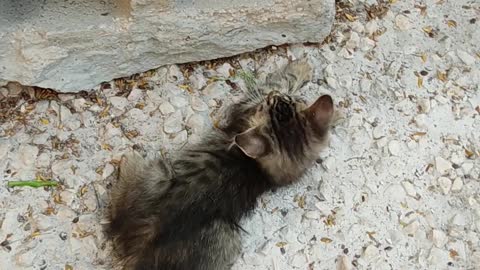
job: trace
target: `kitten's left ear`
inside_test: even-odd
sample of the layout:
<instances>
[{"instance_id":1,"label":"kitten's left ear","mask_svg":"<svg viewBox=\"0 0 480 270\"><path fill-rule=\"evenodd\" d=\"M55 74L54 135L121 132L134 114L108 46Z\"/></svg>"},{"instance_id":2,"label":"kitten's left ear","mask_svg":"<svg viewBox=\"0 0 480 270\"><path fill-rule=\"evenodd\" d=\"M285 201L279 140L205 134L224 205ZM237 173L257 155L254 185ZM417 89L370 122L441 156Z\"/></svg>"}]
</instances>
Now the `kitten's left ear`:
<instances>
[{"instance_id":1,"label":"kitten's left ear","mask_svg":"<svg viewBox=\"0 0 480 270\"><path fill-rule=\"evenodd\" d=\"M319 128L324 128L329 125L333 115L334 110L333 99L328 95L323 95L314 102L310 107L305 110L305 112L308 118L313 125Z\"/></svg>"},{"instance_id":2,"label":"kitten's left ear","mask_svg":"<svg viewBox=\"0 0 480 270\"><path fill-rule=\"evenodd\" d=\"M246 131L235 136L234 141L235 143L245 155L254 159L262 157L266 155L268 151L268 145L267 141L264 136L263 136L254 128L253 128Z\"/></svg>"}]
</instances>

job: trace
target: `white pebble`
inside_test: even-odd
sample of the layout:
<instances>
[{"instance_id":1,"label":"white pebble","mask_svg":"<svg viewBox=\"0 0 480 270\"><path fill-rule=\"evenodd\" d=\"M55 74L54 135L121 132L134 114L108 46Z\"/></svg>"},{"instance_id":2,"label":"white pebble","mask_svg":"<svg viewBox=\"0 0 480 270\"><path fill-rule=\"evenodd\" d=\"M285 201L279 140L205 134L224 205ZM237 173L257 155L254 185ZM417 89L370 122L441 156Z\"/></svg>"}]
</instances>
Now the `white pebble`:
<instances>
[{"instance_id":1,"label":"white pebble","mask_svg":"<svg viewBox=\"0 0 480 270\"><path fill-rule=\"evenodd\" d=\"M353 21L355 22L352 22L350 26L351 26L352 30L358 33L363 33L365 29L365 28L362 23L358 21Z\"/></svg>"},{"instance_id":2,"label":"white pebble","mask_svg":"<svg viewBox=\"0 0 480 270\"><path fill-rule=\"evenodd\" d=\"M341 255L337 257L337 266L336 270L351 270L352 268L352 263L351 263L349 258L348 257L344 255Z\"/></svg>"},{"instance_id":3,"label":"white pebble","mask_svg":"<svg viewBox=\"0 0 480 270\"><path fill-rule=\"evenodd\" d=\"M452 184L451 180L445 177L440 177L437 181L444 195L448 194L452 186Z\"/></svg>"},{"instance_id":4,"label":"white pebble","mask_svg":"<svg viewBox=\"0 0 480 270\"><path fill-rule=\"evenodd\" d=\"M160 112L164 115L168 115L174 112L175 112L175 108L168 102L163 102L159 107Z\"/></svg>"},{"instance_id":5,"label":"white pebble","mask_svg":"<svg viewBox=\"0 0 480 270\"><path fill-rule=\"evenodd\" d=\"M461 50L457 50L457 55L462 61L463 62L468 65L473 65L475 62L475 58L471 55L466 52Z\"/></svg>"},{"instance_id":6,"label":"white pebble","mask_svg":"<svg viewBox=\"0 0 480 270\"><path fill-rule=\"evenodd\" d=\"M445 175L446 174L452 169L452 165L451 162L448 161L441 157L436 157L435 159L435 163L436 169L441 175Z\"/></svg>"},{"instance_id":7,"label":"white pebble","mask_svg":"<svg viewBox=\"0 0 480 270\"><path fill-rule=\"evenodd\" d=\"M430 112L431 108L431 104L429 99L419 99L417 102L418 107L419 105L420 110L422 113L426 113Z\"/></svg>"},{"instance_id":8,"label":"white pebble","mask_svg":"<svg viewBox=\"0 0 480 270\"><path fill-rule=\"evenodd\" d=\"M169 116L165 121L164 124L164 131L169 134L174 133L180 132L182 129L182 115L180 111L177 111Z\"/></svg>"},{"instance_id":9,"label":"white pebble","mask_svg":"<svg viewBox=\"0 0 480 270\"><path fill-rule=\"evenodd\" d=\"M461 191L461 190L463 186L463 182L461 178L459 177L457 177L453 182L452 186L451 187L451 191L453 192L457 192Z\"/></svg>"},{"instance_id":10,"label":"white pebble","mask_svg":"<svg viewBox=\"0 0 480 270\"><path fill-rule=\"evenodd\" d=\"M230 70L233 69L231 65L229 63L225 63L216 69L216 72L220 74L222 76L226 78L230 77Z\"/></svg>"},{"instance_id":11,"label":"white pebble","mask_svg":"<svg viewBox=\"0 0 480 270\"><path fill-rule=\"evenodd\" d=\"M377 257L379 256L379 252L378 248L373 245L370 245L366 247L362 255L362 258L369 262L373 260Z\"/></svg>"},{"instance_id":12,"label":"white pebble","mask_svg":"<svg viewBox=\"0 0 480 270\"><path fill-rule=\"evenodd\" d=\"M433 244L438 248L442 248L447 242L447 240L448 240L446 235L443 231L439 230L433 230L431 236Z\"/></svg>"},{"instance_id":13,"label":"white pebble","mask_svg":"<svg viewBox=\"0 0 480 270\"><path fill-rule=\"evenodd\" d=\"M188 103L188 101L184 98L179 96L175 96L170 99L170 103L174 106L178 108L180 108L185 107Z\"/></svg>"},{"instance_id":14,"label":"white pebble","mask_svg":"<svg viewBox=\"0 0 480 270\"><path fill-rule=\"evenodd\" d=\"M419 223L419 222L415 220L416 221L411 222L411 223L404 227L404 232L408 234L409 235L414 235L418 229L420 224Z\"/></svg>"},{"instance_id":15,"label":"white pebble","mask_svg":"<svg viewBox=\"0 0 480 270\"><path fill-rule=\"evenodd\" d=\"M188 134L186 130L183 130L177 134L174 138L172 142L175 144L180 145L186 142L188 138Z\"/></svg>"},{"instance_id":16,"label":"white pebble","mask_svg":"<svg viewBox=\"0 0 480 270\"><path fill-rule=\"evenodd\" d=\"M196 111L201 111L199 112L207 111L208 109L208 105L201 99L199 97L193 96L190 101L192 108Z\"/></svg>"},{"instance_id":17,"label":"white pebble","mask_svg":"<svg viewBox=\"0 0 480 270\"><path fill-rule=\"evenodd\" d=\"M115 96L110 98L110 102L113 107L121 111L123 111L128 104L128 100L124 97L119 97Z\"/></svg>"},{"instance_id":18,"label":"white pebble","mask_svg":"<svg viewBox=\"0 0 480 270\"><path fill-rule=\"evenodd\" d=\"M79 99L74 99L72 102L72 106L75 110L77 112L83 112L85 107L86 101L84 98L77 98Z\"/></svg>"},{"instance_id":19,"label":"white pebble","mask_svg":"<svg viewBox=\"0 0 480 270\"><path fill-rule=\"evenodd\" d=\"M403 181L402 184L402 185L405 190L405 191L409 196L414 197L417 195L416 189L415 189L414 185L407 181Z\"/></svg>"},{"instance_id":20,"label":"white pebble","mask_svg":"<svg viewBox=\"0 0 480 270\"><path fill-rule=\"evenodd\" d=\"M133 88L131 92L130 93L127 98L129 102L130 101L135 101L139 100L142 96L142 90L141 90L137 88Z\"/></svg>"},{"instance_id":21,"label":"white pebble","mask_svg":"<svg viewBox=\"0 0 480 270\"><path fill-rule=\"evenodd\" d=\"M374 127L373 132L373 138L375 139L379 139L385 136L385 127L383 126L377 125L379 126Z\"/></svg>"},{"instance_id":22,"label":"white pebble","mask_svg":"<svg viewBox=\"0 0 480 270\"><path fill-rule=\"evenodd\" d=\"M363 125L363 118L361 114L355 113L351 115L349 122L349 127L358 127Z\"/></svg>"},{"instance_id":23,"label":"white pebble","mask_svg":"<svg viewBox=\"0 0 480 270\"><path fill-rule=\"evenodd\" d=\"M409 30L411 27L411 23L409 19L405 16L403 15L397 15L395 19L395 23L398 28L403 31Z\"/></svg>"},{"instance_id":24,"label":"white pebble","mask_svg":"<svg viewBox=\"0 0 480 270\"><path fill-rule=\"evenodd\" d=\"M389 142L388 147L390 154L394 156L399 156L401 152L401 147L400 143L396 140L393 140Z\"/></svg>"},{"instance_id":25,"label":"white pebble","mask_svg":"<svg viewBox=\"0 0 480 270\"><path fill-rule=\"evenodd\" d=\"M335 167L336 159L332 156L329 157L322 162L322 166L328 171L333 171Z\"/></svg>"},{"instance_id":26,"label":"white pebble","mask_svg":"<svg viewBox=\"0 0 480 270\"><path fill-rule=\"evenodd\" d=\"M190 81L193 88L197 90L199 90L203 88L207 83L207 81L203 75L199 74L192 74L189 78Z\"/></svg>"},{"instance_id":27,"label":"white pebble","mask_svg":"<svg viewBox=\"0 0 480 270\"><path fill-rule=\"evenodd\" d=\"M186 124L188 127L192 129L194 133L196 133L201 132L204 128L204 117L201 117L203 116L197 114L193 114L188 120Z\"/></svg>"},{"instance_id":28,"label":"white pebble","mask_svg":"<svg viewBox=\"0 0 480 270\"><path fill-rule=\"evenodd\" d=\"M458 213L452 218L451 223L452 225L460 227L464 227L466 224L466 219L464 215L459 213Z\"/></svg>"},{"instance_id":29,"label":"white pebble","mask_svg":"<svg viewBox=\"0 0 480 270\"><path fill-rule=\"evenodd\" d=\"M378 30L378 27L377 20L370 20L372 21L367 22L365 29L366 29L368 35L370 36Z\"/></svg>"},{"instance_id":30,"label":"white pebble","mask_svg":"<svg viewBox=\"0 0 480 270\"><path fill-rule=\"evenodd\" d=\"M354 49L358 47L360 42L360 38L358 34L356 32L352 32L350 36L350 38L347 42L345 46L346 48L354 50Z\"/></svg>"}]
</instances>

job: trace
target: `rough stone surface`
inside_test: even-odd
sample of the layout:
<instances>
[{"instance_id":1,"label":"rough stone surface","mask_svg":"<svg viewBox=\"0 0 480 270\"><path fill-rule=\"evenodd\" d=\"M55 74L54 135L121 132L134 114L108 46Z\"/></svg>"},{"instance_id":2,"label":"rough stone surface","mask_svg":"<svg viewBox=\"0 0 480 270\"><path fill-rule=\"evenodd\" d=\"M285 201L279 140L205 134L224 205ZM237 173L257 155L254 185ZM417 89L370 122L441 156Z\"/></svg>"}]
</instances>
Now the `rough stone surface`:
<instances>
[{"instance_id":1,"label":"rough stone surface","mask_svg":"<svg viewBox=\"0 0 480 270\"><path fill-rule=\"evenodd\" d=\"M329 34L335 13L334 0L263 0L222 1L212 0L189 1L181 0L141 0L71 1L65 2L56 0L40 1L20 1L0 0L0 80L15 81L25 85L32 85L66 91L88 90L102 82L155 68L163 65L213 59L234 55L268 46L289 43L320 42Z\"/></svg>"}]
</instances>

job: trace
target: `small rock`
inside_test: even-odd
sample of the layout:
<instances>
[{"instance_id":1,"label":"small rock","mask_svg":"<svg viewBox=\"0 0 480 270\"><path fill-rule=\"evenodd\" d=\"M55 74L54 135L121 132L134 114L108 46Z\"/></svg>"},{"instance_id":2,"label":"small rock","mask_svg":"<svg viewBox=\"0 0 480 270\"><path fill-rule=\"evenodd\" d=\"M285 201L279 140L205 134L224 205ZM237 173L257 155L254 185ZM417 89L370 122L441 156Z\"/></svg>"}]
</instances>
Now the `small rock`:
<instances>
[{"instance_id":1,"label":"small rock","mask_svg":"<svg viewBox=\"0 0 480 270\"><path fill-rule=\"evenodd\" d=\"M177 145L179 145L183 144L187 141L188 137L188 134L186 130L183 130L177 134L174 138L172 142Z\"/></svg>"},{"instance_id":2,"label":"small rock","mask_svg":"<svg viewBox=\"0 0 480 270\"><path fill-rule=\"evenodd\" d=\"M230 77L230 70L233 69L231 65L229 63L225 63L216 69L216 71L217 73L221 75L221 76L226 78Z\"/></svg>"},{"instance_id":3,"label":"small rock","mask_svg":"<svg viewBox=\"0 0 480 270\"><path fill-rule=\"evenodd\" d=\"M377 257L379 256L379 252L378 248L373 245L368 245L363 252L362 257L362 258L368 262L372 261L373 260Z\"/></svg>"},{"instance_id":4,"label":"small rock","mask_svg":"<svg viewBox=\"0 0 480 270\"><path fill-rule=\"evenodd\" d=\"M305 267L307 263L307 259L305 255L301 252L296 252L289 262L291 266L298 268L303 268Z\"/></svg>"},{"instance_id":5,"label":"small rock","mask_svg":"<svg viewBox=\"0 0 480 270\"><path fill-rule=\"evenodd\" d=\"M446 174L452 169L452 165L451 162L448 161L441 157L436 157L435 159L435 163L436 169L441 175L445 175Z\"/></svg>"},{"instance_id":6,"label":"small rock","mask_svg":"<svg viewBox=\"0 0 480 270\"><path fill-rule=\"evenodd\" d=\"M337 257L337 266L336 270L351 270L352 268L352 264L349 258L345 255L341 255Z\"/></svg>"},{"instance_id":7,"label":"small rock","mask_svg":"<svg viewBox=\"0 0 480 270\"><path fill-rule=\"evenodd\" d=\"M50 138L50 134L46 133L42 133L42 134L37 135L34 137L32 142L35 144L39 145L43 145L47 143L48 139Z\"/></svg>"},{"instance_id":8,"label":"small rock","mask_svg":"<svg viewBox=\"0 0 480 270\"><path fill-rule=\"evenodd\" d=\"M58 97L60 101L65 102L69 101L75 98L75 95L71 94L60 93L59 95L58 93Z\"/></svg>"},{"instance_id":9,"label":"small rock","mask_svg":"<svg viewBox=\"0 0 480 270\"><path fill-rule=\"evenodd\" d=\"M127 98L128 101L136 101L138 100L142 97L143 93L142 95L142 90L137 88L133 88Z\"/></svg>"},{"instance_id":10,"label":"small rock","mask_svg":"<svg viewBox=\"0 0 480 270\"><path fill-rule=\"evenodd\" d=\"M110 98L110 102L113 107L121 111L124 111L126 106L128 105L128 101L125 97L121 97L115 96Z\"/></svg>"},{"instance_id":11,"label":"small rock","mask_svg":"<svg viewBox=\"0 0 480 270\"><path fill-rule=\"evenodd\" d=\"M386 132L385 134L385 127L383 126L377 125L379 126L374 127L373 132L372 130L373 138L375 139L379 139L385 136Z\"/></svg>"},{"instance_id":12,"label":"small rock","mask_svg":"<svg viewBox=\"0 0 480 270\"><path fill-rule=\"evenodd\" d=\"M160 112L164 115L168 115L174 112L175 112L175 108L168 102L163 102L159 107Z\"/></svg>"},{"instance_id":13,"label":"small rock","mask_svg":"<svg viewBox=\"0 0 480 270\"><path fill-rule=\"evenodd\" d=\"M21 145L18 150L18 156L23 166L28 168L33 166L36 160L39 150L36 146L28 145Z\"/></svg>"},{"instance_id":14,"label":"small rock","mask_svg":"<svg viewBox=\"0 0 480 270\"><path fill-rule=\"evenodd\" d=\"M48 153L43 153L39 155L36 161L36 166L40 168L45 168L50 166L50 154Z\"/></svg>"},{"instance_id":15,"label":"small rock","mask_svg":"<svg viewBox=\"0 0 480 270\"><path fill-rule=\"evenodd\" d=\"M169 116L165 121L164 124L164 131L169 134L176 133L180 132L182 129L182 115L180 111L177 111Z\"/></svg>"},{"instance_id":16,"label":"small rock","mask_svg":"<svg viewBox=\"0 0 480 270\"><path fill-rule=\"evenodd\" d=\"M325 159L322 163L322 166L328 171L333 171L335 167L336 160L333 156L329 156L329 157Z\"/></svg>"},{"instance_id":17,"label":"small rock","mask_svg":"<svg viewBox=\"0 0 480 270\"><path fill-rule=\"evenodd\" d=\"M362 33L365 31L365 28L362 23L358 21L355 21L350 24L350 25L353 31L354 31L361 34Z\"/></svg>"},{"instance_id":18,"label":"small rock","mask_svg":"<svg viewBox=\"0 0 480 270\"><path fill-rule=\"evenodd\" d=\"M463 227L467 224L465 216L462 214L458 213L452 218L451 223L452 225L460 227Z\"/></svg>"},{"instance_id":19,"label":"small rock","mask_svg":"<svg viewBox=\"0 0 480 270\"><path fill-rule=\"evenodd\" d=\"M403 15L397 15L395 19L395 23L398 28L403 31L409 30L411 27L411 23L409 19L405 16Z\"/></svg>"},{"instance_id":20,"label":"small rock","mask_svg":"<svg viewBox=\"0 0 480 270\"><path fill-rule=\"evenodd\" d=\"M373 35L379 28L378 25L377 20L369 20L371 21L367 22L365 27L366 31L369 36Z\"/></svg>"},{"instance_id":21,"label":"small rock","mask_svg":"<svg viewBox=\"0 0 480 270\"><path fill-rule=\"evenodd\" d=\"M414 235L418 229L420 224L419 223L419 222L415 220L403 228L404 232L408 234L409 235Z\"/></svg>"},{"instance_id":22,"label":"small rock","mask_svg":"<svg viewBox=\"0 0 480 270\"><path fill-rule=\"evenodd\" d=\"M184 78L182 73L178 65L171 65L168 67L167 78L170 81L182 81Z\"/></svg>"},{"instance_id":23,"label":"small rock","mask_svg":"<svg viewBox=\"0 0 480 270\"><path fill-rule=\"evenodd\" d=\"M199 112L207 111L208 109L208 105L201 99L199 97L193 96L190 101L192 108L196 111L201 111Z\"/></svg>"},{"instance_id":24,"label":"small rock","mask_svg":"<svg viewBox=\"0 0 480 270\"><path fill-rule=\"evenodd\" d=\"M216 81L218 82L214 82L206 86L202 92L205 96L207 96L211 98L218 98L224 95L225 91L224 87L222 82Z\"/></svg>"},{"instance_id":25,"label":"small rock","mask_svg":"<svg viewBox=\"0 0 480 270\"><path fill-rule=\"evenodd\" d=\"M197 73L198 74L192 74L189 78L190 81L192 86L195 90L199 90L206 86L207 82L206 78L202 75Z\"/></svg>"},{"instance_id":26,"label":"small rock","mask_svg":"<svg viewBox=\"0 0 480 270\"><path fill-rule=\"evenodd\" d=\"M351 115L349 122L349 127L358 127L363 125L363 118L361 114L355 113Z\"/></svg>"},{"instance_id":27,"label":"small rock","mask_svg":"<svg viewBox=\"0 0 480 270\"><path fill-rule=\"evenodd\" d=\"M389 142L388 147L390 154L394 156L399 156L401 152L401 147L400 143L396 140L393 140Z\"/></svg>"},{"instance_id":28,"label":"small rock","mask_svg":"<svg viewBox=\"0 0 480 270\"><path fill-rule=\"evenodd\" d=\"M347 42L345 46L347 48L353 50L359 47L360 39L359 35L355 32L352 32L350 36L350 38Z\"/></svg>"},{"instance_id":29,"label":"small rock","mask_svg":"<svg viewBox=\"0 0 480 270\"><path fill-rule=\"evenodd\" d=\"M428 122L427 117L425 114L419 114L414 118L415 124L416 126L422 129L426 129L427 127Z\"/></svg>"},{"instance_id":30,"label":"small rock","mask_svg":"<svg viewBox=\"0 0 480 270\"><path fill-rule=\"evenodd\" d=\"M419 99L417 102L418 107L419 107L421 112L423 113L427 113L430 112L431 108L431 104L429 99Z\"/></svg>"},{"instance_id":31,"label":"small rock","mask_svg":"<svg viewBox=\"0 0 480 270\"><path fill-rule=\"evenodd\" d=\"M448 239L447 238L446 234L443 231L439 230L433 230L432 233L431 238L433 243L437 248L441 248L446 244Z\"/></svg>"},{"instance_id":32,"label":"small rock","mask_svg":"<svg viewBox=\"0 0 480 270\"><path fill-rule=\"evenodd\" d=\"M461 50L457 50L457 55L462 61L463 62L468 65L473 65L475 62L475 58L471 55L466 52Z\"/></svg>"},{"instance_id":33,"label":"small rock","mask_svg":"<svg viewBox=\"0 0 480 270\"><path fill-rule=\"evenodd\" d=\"M406 194L412 197L416 197L417 193L415 188L414 185L407 181L403 181L402 184L402 185L405 190Z\"/></svg>"},{"instance_id":34,"label":"small rock","mask_svg":"<svg viewBox=\"0 0 480 270\"><path fill-rule=\"evenodd\" d=\"M72 106L76 112L83 112L86 104L86 100L83 98L77 98L79 99L74 99L72 102Z\"/></svg>"},{"instance_id":35,"label":"small rock","mask_svg":"<svg viewBox=\"0 0 480 270\"><path fill-rule=\"evenodd\" d=\"M170 103L174 106L178 108L182 108L186 106L188 103L186 99L182 97L178 96L175 96L170 99Z\"/></svg>"},{"instance_id":36,"label":"small rock","mask_svg":"<svg viewBox=\"0 0 480 270\"><path fill-rule=\"evenodd\" d=\"M457 177L453 182L452 186L451 187L451 191L453 192L457 192L461 191L461 190L463 186L463 182L461 178L459 177Z\"/></svg>"},{"instance_id":37,"label":"small rock","mask_svg":"<svg viewBox=\"0 0 480 270\"><path fill-rule=\"evenodd\" d=\"M474 165L472 162L466 162L462 164L462 169L465 174L471 173L469 172L473 169Z\"/></svg>"},{"instance_id":38,"label":"small rock","mask_svg":"<svg viewBox=\"0 0 480 270\"><path fill-rule=\"evenodd\" d=\"M451 180L445 177L441 177L437 180L439 185L442 190L443 194L448 194L452 186L452 184Z\"/></svg>"},{"instance_id":39,"label":"small rock","mask_svg":"<svg viewBox=\"0 0 480 270\"><path fill-rule=\"evenodd\" d=\"M203 116L197 114L193 114L188 120L186 124L188 127L192 129L194 133L196 133L201 132L204 128L204 117L201 117Z\"/></svg>"},{"instance_id":40,"label":"small rock","mask_svg":"<svg viewBox=\"0 0 480 270\"><path fill-rule=\"evenodd\" d=\"M102 179L106 179L108 177L113 173L115 169L113 165L109 163L105 164L105 165L103 169L102 175Z\"/></svg>"}]
</instances>

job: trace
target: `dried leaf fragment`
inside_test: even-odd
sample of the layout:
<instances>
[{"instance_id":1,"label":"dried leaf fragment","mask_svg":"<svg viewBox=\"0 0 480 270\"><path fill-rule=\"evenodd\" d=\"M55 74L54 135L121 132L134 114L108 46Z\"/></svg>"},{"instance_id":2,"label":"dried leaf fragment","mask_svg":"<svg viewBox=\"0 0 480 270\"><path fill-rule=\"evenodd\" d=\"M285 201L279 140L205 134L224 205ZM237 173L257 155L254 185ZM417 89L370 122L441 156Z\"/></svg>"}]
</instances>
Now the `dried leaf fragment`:
<instances>
[{"instance_id":1,"label":"dried leaf fragment","mask_svg":"<svg viewBox=\"0 0 480 270\"><path fill-rule=\"evenodd\" d=\"M423 77L417 77L417 86L420 88L424 87L423 86Z\"/></svg>"},{"instance_id":2,"label":"dried leaf fragment","mask_svg":"<svg viewBox=\"0 0 480 270\"><path fill-rule=\"evenodd\" d=\"M472 158L474 156L474 152L467 149L465 149L465 154L467 158Z\"/></svg>"},{"instance_id":3,"label":"dried leaf fragment","mask_svg":"<svg viewBox=\"0 0 480 270\"><path fill-rule=\"evenodd\" d=\"M424 64L427 60L427 54L426 53L422 53L420 57L421 57L423 63L424 61Z\"/></svg>"},{"instance_id":4,"label":"dried leaf fragment","mask_svg":"<svg viewBox=\"0 0 480 270\"><path fill-rule=\"evenodd\" d=\"M457 251L453 249L450 249L449 252L449 256L453 259L454 259L459 255Z\"/></svg>"},{"instance_id":5,"label":"dried leaf fragment","mask_svg":"<svg viewBox=\"0 0 480 270\"><path fill-rule=\"evenodd\" d=\"M349 20L350 22L354 22L356 19L356 17L348 13L345 13L344 15L348 21Z\"/></svg>"},{"instance_id":6,"label":"dried leaf fragment","mask_svg":"<svg viewBox=\"0 0 480 270\"><path fill-rule=\"evenodd\" d=\"M457 27L457 22L453 20L447 20L447 25L450 27Z\"/></svg>"},{"instance_id":7,"label":"dried leaf fragment","mask_svg":"<svg viewBox=\"0 0 480 270\"><path fill-rule=\"evenodd\" d=\"M73 270L74 269L73 266L69 265L70 264L65 264L64 270Z\"/></svg>"},{"instance_id":8,"label":"dried leaf fragment","mask_svg":"<svg viewBox=\"0 0 480 270\"><path fill-rule=\"evenodd\" d=\"M325 237L322 237L320 240L321 242L329 244L328 243L334 242L333 241L333 240L329 238Z\"/></svg>"},{"instance_id":9,"label":"dried leaf fragment","mask_svg":"<svg viewBox=\"0 0 480 270\"><path fill-rule=\"evenodd\" d=\"M40 121L43 125L48 125L49 124L49 120L45 118L41 118Z\"/></svg>"},{"instance_id":10,"label":"dried leaf fragment","mask_svg":"<svg viewBox=\"0 0 480 270\"><path fill-rule=\"evenodd\" d=\"M280 248L285 247L287 244L287 242L279 242L275 244L277 245L276 246Z\"/></svg>"},{"instance_id":11,"label":"dried leaf fragment","mask_svg":"<svg viewBox=\"0 0 480 270\"><path fill-rule=\"evenodd\" d=\"M102 149L104 150L111 151L113 149L111 145L104 143L106 144L102 144Z\"/></svg>"},{"instance_id":12,"label":"dried leaf fragment","mask_svg":"<svg viewBox=\"0 0 480 270\"><path fill-rule=\"evenodd\" d=\"M437 79L438 79L443 82L447 82L448 81L447 74L443 72L437 71Z\"/></svg>"}]
</instances>

